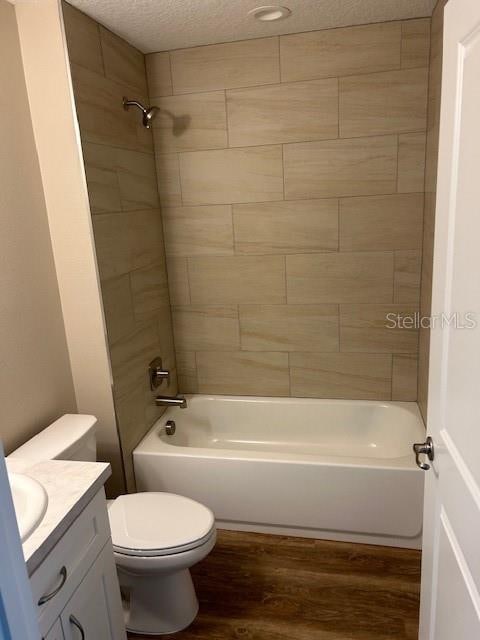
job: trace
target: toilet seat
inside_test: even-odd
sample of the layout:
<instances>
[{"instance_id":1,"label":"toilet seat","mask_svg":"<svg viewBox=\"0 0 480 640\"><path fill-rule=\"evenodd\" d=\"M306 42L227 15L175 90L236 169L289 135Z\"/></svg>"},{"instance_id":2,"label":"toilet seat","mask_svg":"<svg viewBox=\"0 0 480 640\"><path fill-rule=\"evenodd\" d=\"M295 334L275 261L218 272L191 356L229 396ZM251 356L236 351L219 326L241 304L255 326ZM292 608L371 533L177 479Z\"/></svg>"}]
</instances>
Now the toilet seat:
<instances>
[{"instance_id":1,"label":"toilet seat","mask_svg":"<svg viewBox=\"0 0 480 640\"><path fill-rule=\"evenodd\" d=\"M201 546L209 541L215 530L215 522L213 514L207 507L183 496L160 492L146 492L120 496L109 505L109 516L114 551L121 555L150 557L178 554Z\"/></svg>"}]
</instances>

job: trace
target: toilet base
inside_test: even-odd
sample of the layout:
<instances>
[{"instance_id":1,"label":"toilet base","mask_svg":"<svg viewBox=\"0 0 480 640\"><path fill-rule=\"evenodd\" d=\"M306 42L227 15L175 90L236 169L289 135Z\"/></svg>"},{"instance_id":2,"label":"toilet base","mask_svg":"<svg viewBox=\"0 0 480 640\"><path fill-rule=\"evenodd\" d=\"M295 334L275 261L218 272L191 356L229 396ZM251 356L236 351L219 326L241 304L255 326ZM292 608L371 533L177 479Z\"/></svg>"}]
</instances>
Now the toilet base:
<instances>
[{"instance_id":1,"label":"toilet base","mask_svg":"<svg viewBox=\"0 0 480 640\"><path fill-rule=\"evenodd\" d=\"M191 624L197 615L199 606L191 576L190 571L186 569L167 574L163 573L155 576L135 575L123 571L119 568L118 573L121 587L129 593L129 601L126 605L125 618L126 627L129 632L147 635L162 635L174 633L183 630Z\"/></svg>"}]
</instances>

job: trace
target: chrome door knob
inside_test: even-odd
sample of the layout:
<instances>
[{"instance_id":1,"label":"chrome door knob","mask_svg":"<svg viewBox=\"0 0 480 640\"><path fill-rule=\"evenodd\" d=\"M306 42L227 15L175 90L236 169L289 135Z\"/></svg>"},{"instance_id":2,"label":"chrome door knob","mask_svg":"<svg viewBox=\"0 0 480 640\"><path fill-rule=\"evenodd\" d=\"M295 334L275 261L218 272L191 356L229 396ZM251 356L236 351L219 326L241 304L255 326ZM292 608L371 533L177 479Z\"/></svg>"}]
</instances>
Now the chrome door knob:
<instances>
[{"instance_id":1,"label":"chrome door knob","mask_svg":"<svg viewBox=\"0 0 480 640\"><path fill-rule=\"evenodd\" d=\"M424 443L417 443L413 444L413 450L415 454L416 462L417 466L422 470L426 471L430 469L430 465L428 463L420 461L420 455L426 455L430 461L434 461L434 446L432 438L429 436Z\"/></svg>"}]
</instances>

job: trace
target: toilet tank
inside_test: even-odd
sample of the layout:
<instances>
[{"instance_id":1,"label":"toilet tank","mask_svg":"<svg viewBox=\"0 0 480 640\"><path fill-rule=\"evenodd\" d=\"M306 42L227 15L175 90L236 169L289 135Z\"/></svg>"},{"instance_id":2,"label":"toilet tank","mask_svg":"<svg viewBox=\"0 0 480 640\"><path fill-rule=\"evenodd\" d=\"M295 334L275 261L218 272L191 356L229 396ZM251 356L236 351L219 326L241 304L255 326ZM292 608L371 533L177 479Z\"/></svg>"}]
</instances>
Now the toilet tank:
<instances>
[{"instance_id":1,"label":"toilet tank","mask_svg":"<svg viewBox=\"0 0 480 640\"><path fill-rule=\"evenodd\" d=\"M51 459L86 461L96 461L96 443L95 428L97 421L96 416L75 414L65 414L30 440L10 454L9 458L20 458L38 462Z\"/></svg>"}]
</instances>

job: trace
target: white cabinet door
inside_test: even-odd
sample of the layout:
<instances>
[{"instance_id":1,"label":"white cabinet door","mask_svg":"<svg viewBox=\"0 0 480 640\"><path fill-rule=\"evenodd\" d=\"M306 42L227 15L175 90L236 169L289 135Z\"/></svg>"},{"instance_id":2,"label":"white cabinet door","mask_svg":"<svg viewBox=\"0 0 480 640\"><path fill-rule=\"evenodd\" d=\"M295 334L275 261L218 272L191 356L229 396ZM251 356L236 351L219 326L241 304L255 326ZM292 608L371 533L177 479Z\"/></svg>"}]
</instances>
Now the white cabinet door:
<instances>
[{"instance_id":1,"label":"white cabinet door","mask_svg":"<svg viewBox=\"0 0 480 640\"><path fill-rule=\"evenodd\" d=\"M64 640L64 636L62 627L60 619L59 618L55 624L54 624L52 628L45 637L44 640Z\"/></svg>"},{"instance_id":2,"label":"white cabinet door","mask_svg":"<svg viewBox=\"0 0 480 640\"><path fill-rule=\"evenodd\" d=\"M445 8L444 48L434 267L432 309L433 317L452 319L458 314L459 326L437 324L431 335L428 428L434 444L433 460L426 475L425 513L420 631L420 640L478 640L480 636L480 423L479 385L480 377L480 255L478 243L480 231L480 4L479 0L449 0ZM475 318L478 326L468 329L461 328L467 313Z\"/></svg>"},{"instance_id":3,"label":"white cabinet door","mask_svg":"<svg viewBox=\"0 0 480 640\"><path fill-rule=\"evenodd\" d=\"M65 640L126 640L126 635L118 581L111 547L107 544L67 604L61 615L61 619Z\"/></svg>"}]
</instances>

